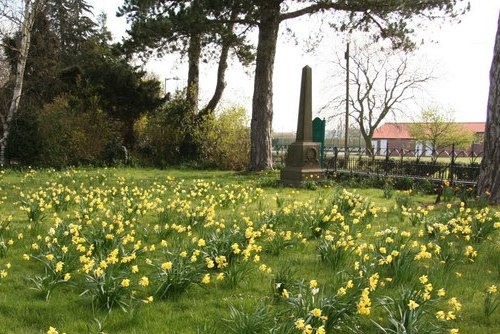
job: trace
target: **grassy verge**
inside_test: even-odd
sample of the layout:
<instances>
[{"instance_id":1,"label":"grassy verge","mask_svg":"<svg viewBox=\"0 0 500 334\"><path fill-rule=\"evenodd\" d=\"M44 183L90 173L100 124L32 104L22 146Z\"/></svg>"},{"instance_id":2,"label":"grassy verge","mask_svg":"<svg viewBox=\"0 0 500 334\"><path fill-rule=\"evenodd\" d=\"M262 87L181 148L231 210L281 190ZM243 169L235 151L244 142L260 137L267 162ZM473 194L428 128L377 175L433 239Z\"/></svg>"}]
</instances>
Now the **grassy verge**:
<instances>
[{"instance_id":1,"label":"grassy verge","mask_svg":"<svg viewBox=\"0 0 500 334\"><path fill-rule=\"evenodd\" d=\"M498 236L499 218L494 209L470 208L455 201L431 208L434 197L398 191L390 198L380 189L344 189L334 184L306 189L293 189L276 186L277 173L248 174L214 171L123 169L76 169L64 171L4 171L0 177L0 319L3 333L46 333L52 326L62 333L321 333L390 333L394 332L421 333L495 333L500 327L499 298L493 286L500 281L500 245Z\"/></svg>"}]
</instances>

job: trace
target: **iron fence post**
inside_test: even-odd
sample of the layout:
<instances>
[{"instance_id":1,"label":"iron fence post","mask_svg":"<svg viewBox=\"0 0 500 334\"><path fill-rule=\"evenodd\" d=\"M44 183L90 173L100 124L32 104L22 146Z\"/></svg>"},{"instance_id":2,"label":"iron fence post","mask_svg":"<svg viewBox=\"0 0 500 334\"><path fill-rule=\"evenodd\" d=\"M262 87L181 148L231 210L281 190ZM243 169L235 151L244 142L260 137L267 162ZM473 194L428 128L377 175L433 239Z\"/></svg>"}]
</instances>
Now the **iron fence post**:
<instances>
[{"instance_id":1,"label":"iron fence post","mask_svg":"<svg viewBox=\"0 0 500 334\"><path fill-rule=\"evenodd\" d=\"M388 148L386 148L385 157L385 175L387 176L388 174L389 152Z\"/></svg>"},{"instance_id":2,"label":"iron fence post","mask_svg":"<svg viewBox=\"0 0 500 334\"><path fill-rule=\"evenodd\" d=\"M453 184L455 159L455 144L452 144L451 161L450 165L449 178L451 182L451 184Z\"/></svg>"},{"instance_id":3,"label":"iron fence post","mask_svg":"<svg viewBox=\"0 0 500 334\"><path fill-rule=\"evenodd\" d=\"M337 164L338 152L338 148L336 147L334 147L333 152L334 155L333 160L333 165L334 173L336 173L337 169Z\"/></svg>"}]
</instances>

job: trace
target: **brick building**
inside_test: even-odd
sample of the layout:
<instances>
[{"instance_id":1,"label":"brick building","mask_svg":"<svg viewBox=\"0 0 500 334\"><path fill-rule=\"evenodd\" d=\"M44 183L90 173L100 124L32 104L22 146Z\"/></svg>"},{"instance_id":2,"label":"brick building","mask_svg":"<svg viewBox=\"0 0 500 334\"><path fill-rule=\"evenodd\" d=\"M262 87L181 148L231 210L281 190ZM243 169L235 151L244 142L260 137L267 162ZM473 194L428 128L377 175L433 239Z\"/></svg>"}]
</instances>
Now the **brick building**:
<instances>
[{"instance_id":1,"label":"brick building","mask_svg":"<svg viewBox=\"0 0 500 334\"><path fill-rule=\"evenodd\" d=\"M412 123L386 123L375 130L372 140L375 155L385 155L387 151L394 156L403 154L407 155L432 156L432 148L424 143L418 142L412 137L409 131L409 125ZM469 122L467 123L455 123L474 133L476 138L469 148L462 151L467 154L481 155L483 151L483 141L485 129L485 122ZM444 151L451 151L451 148L445 148Z\"/></svg>"}]
</instances>

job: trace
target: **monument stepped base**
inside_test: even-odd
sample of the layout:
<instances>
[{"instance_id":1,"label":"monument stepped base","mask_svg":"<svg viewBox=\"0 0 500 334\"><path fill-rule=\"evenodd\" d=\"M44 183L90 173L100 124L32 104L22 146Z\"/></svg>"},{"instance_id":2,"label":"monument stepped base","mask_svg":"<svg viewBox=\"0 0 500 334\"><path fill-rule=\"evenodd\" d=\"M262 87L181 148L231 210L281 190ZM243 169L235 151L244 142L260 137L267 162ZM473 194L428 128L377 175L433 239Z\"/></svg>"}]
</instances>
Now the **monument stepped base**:
<instances>
[{"instance_id":1,"label":"monument stepped base","mask_svg":"<svg viewBox=\"0 0 500 334\"><path fill-rule=\"evenodd\" d=\"M325 175L323 170L318 168L296 167L286 167L281 170L281 181L283 185L297 187L303 184L303 182L310 181L319 181L323 180Z\"/></svg>"}]
</instances>

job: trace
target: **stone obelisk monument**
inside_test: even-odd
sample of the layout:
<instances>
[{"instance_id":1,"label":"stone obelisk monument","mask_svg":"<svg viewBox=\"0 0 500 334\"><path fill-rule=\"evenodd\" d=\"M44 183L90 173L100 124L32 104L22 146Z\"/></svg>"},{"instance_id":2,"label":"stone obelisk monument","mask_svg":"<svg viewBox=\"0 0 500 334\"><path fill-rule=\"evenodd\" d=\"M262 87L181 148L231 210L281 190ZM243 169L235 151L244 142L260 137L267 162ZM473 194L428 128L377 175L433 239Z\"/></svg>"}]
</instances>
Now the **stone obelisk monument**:
<instances>
[{"instance_id":1,"label":"stone obelisk monument","mask_svg":"<svg viewBox=\"0 0 500 334\"><path fill-rule=\"evenodd\" d=\"M316 181L324 179L324 173L320 166L320 144L312 141L312 70L310 66L305 66L302 71L302 76L300 96L298 121L296 137L296 141L289 146L285 166L281 172L281 180L285 185L298 186L305 181Z\"/></svg>"}]
</instances>

